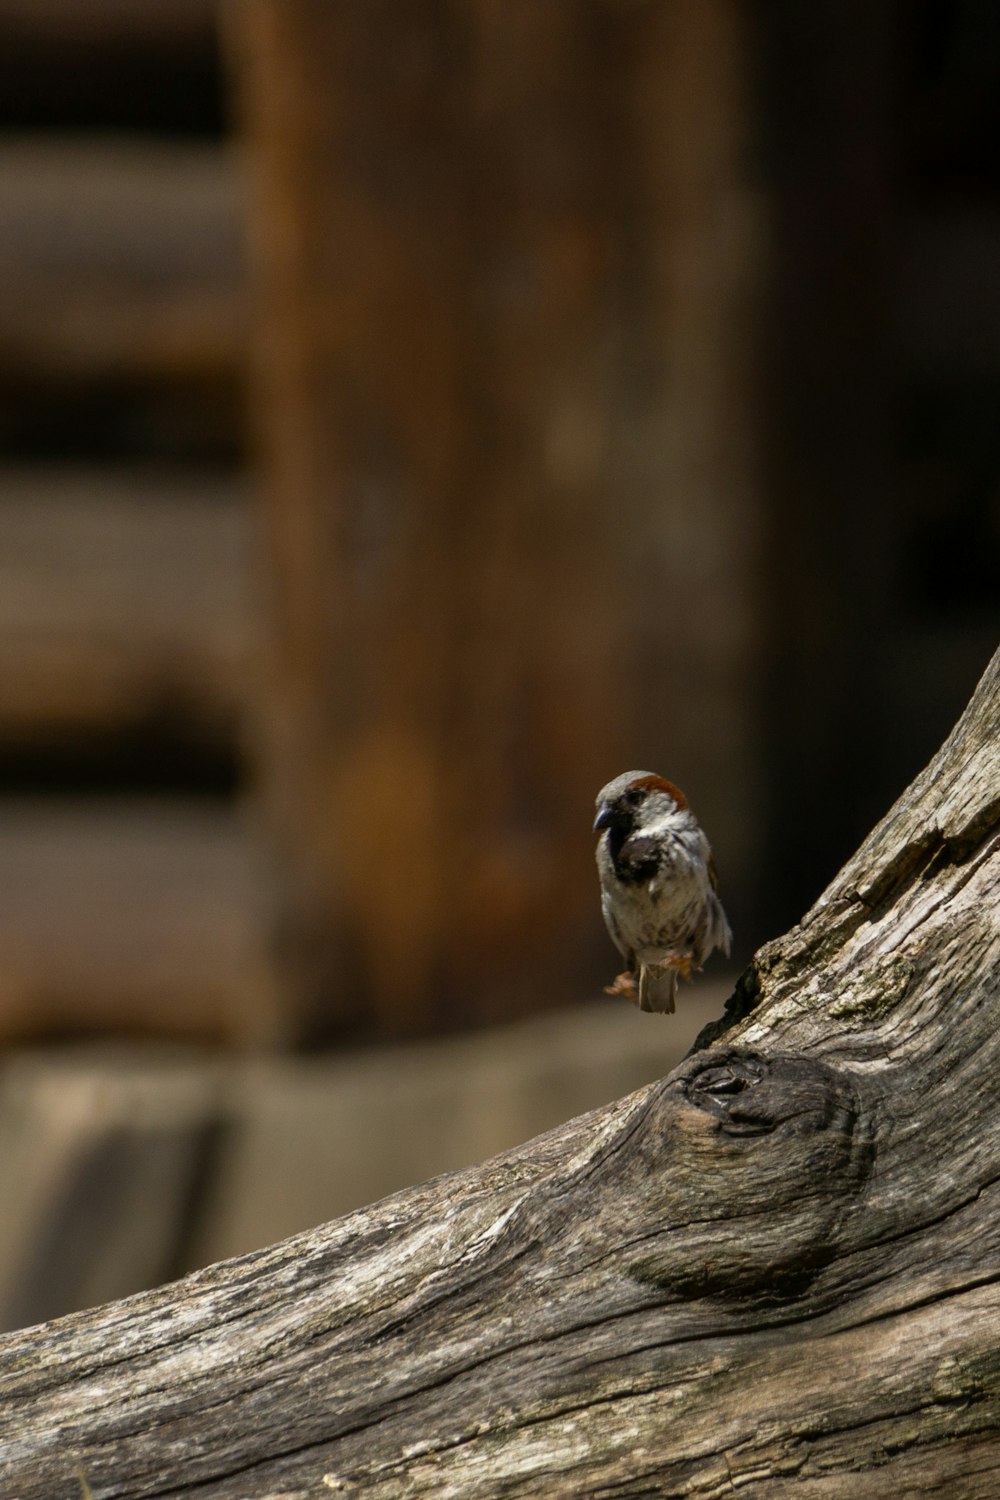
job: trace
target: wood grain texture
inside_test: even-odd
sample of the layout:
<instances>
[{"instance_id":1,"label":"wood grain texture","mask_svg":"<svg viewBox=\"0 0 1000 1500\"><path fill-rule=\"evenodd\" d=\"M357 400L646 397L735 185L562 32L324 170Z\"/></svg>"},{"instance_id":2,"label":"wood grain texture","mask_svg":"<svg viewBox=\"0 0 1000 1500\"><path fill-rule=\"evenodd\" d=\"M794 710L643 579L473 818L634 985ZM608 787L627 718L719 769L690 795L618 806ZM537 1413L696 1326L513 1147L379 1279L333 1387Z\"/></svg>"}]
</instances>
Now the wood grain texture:
<instances>
[{"instance_id":1,"label":"wood grain texture","mask_svg":"<svg viewBox=\"0 0 1000 1500\"><path fill-rule=\"evenodd\" d=\"M657 1083L473 1170L438 1179L317 1230L144 1296L25 1332L0 1343L0 1490L24 1500L70 1500L84 1472L97 1500L155 1495L297 1500L329 1494L399 1500L415 1497L746 1496L760 1497L993 1496L1000 1481L1000 1183L995 1102L1000 992L1000 652L959 725L936 757L792 933L761 950L737 988L728 1031Z\"/></svg>"}]
</instances>

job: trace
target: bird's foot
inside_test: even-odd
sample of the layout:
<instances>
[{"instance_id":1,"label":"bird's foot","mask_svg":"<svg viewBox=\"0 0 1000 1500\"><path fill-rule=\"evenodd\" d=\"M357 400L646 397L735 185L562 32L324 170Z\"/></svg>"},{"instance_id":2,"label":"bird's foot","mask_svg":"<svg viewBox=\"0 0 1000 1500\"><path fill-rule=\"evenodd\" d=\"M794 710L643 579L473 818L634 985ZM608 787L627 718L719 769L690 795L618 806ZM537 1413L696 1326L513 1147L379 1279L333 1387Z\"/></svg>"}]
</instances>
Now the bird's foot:
<instances>
[{"instance_id":1,"label":"bird's foot","mask_svg":"<svg viewBox=\"0 0 1000 1500\"><path fill-rule=\"evenodd\" d=\"M605 987L605 993L612 996L620 996L628 999L634 1003L638 1003L638 984L635 974L631 971L625 971L618 975L612 984Z\"/></svg>"},{"instance_id":2,"label":"bird's foot","mask_svg":"<svg viewBox=\"0 0 1000 1500\"><path fill-rule=\"evenodd\" d=\"M671 969L687 982L691 982L696 971L693 955L689 953L678 953L673 951L669 953L654 966L660 972Z\"/></svg>"}]
</instances>

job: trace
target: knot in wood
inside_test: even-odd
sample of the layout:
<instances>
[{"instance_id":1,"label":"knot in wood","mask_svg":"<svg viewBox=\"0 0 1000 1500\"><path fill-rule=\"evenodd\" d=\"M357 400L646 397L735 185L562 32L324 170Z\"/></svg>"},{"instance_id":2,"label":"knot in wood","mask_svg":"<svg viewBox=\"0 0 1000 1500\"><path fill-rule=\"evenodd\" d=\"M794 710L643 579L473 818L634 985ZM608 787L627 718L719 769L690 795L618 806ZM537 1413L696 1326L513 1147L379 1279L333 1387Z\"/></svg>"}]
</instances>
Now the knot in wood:
<instances>
[{"instance_id":1,"label":"knot in wood","mask_svg":"<svg viewBox=\"0 0 1000 1500\"><path fill-rule=\"evenodd\" d=\"M762 1053L733 1047L703 1052L687 1060L664 1081L655 1106L662 1231L655 1239L655 1252L630 1267L633 1274L687 1297L760 1298L780 1300L801 1294L837 1251L838 1226L855 1203L869 1172L871 1153L867 1116L856 1082L846 1073L803 1055ZM648 1164L653 1140L648 1137L644 1149Z\"/></svg>"}]
</instances>

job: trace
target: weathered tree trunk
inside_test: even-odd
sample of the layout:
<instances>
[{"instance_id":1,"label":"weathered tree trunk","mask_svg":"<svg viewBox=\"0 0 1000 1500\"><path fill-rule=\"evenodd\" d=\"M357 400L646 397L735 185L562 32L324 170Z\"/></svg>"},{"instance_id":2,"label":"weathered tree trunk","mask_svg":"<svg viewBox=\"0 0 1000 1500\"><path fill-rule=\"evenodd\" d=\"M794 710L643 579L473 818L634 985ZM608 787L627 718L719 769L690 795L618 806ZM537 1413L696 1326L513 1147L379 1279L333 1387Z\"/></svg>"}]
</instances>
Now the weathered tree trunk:
<instances>
[{"instance_id":1,"label":"weathered tree trunk","mask_svg":"<svg viewBox=\"0 0 1000 1500\"><path fill-rule=\"evenodd\" d=\"M613 1496L995 1496L1000 1488L1000 1139L995 1090L1000 1057L1000 652L959 725L937 756L794 931L760 951L738 987L725 1030L664 1080L474 1170L443 1178L261 1253L220 1265L166 1288L10 1337L0 1343L0 1494L22 1500L77 1500L83 1475L97 1500L144 1496L276 1497ZM852 787L829 786L831 818Z\"/></svg>"}]
</instances>

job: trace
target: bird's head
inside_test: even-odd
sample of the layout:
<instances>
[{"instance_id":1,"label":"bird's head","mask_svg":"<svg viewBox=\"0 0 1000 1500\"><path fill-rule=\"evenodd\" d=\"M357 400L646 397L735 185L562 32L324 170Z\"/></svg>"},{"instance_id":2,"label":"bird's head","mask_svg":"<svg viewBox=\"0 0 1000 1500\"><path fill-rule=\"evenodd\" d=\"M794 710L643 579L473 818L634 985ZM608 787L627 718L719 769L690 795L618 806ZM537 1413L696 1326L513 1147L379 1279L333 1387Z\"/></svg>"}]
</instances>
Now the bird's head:
<instances>
[{"instance_id":1,"label":"bird's head","mask_svg":"<svg viewBox=\"0 0 1000 1500\"><path fill-rule=\"evenodd\" d=\"M607 829L625 835L670 813L687 809L688 803L682 791L672 783L654 773L643 771L630 771L619 776L605 786L596 799L597 813L593 827L595 832Z\"/></svg>"}]
</instances>

